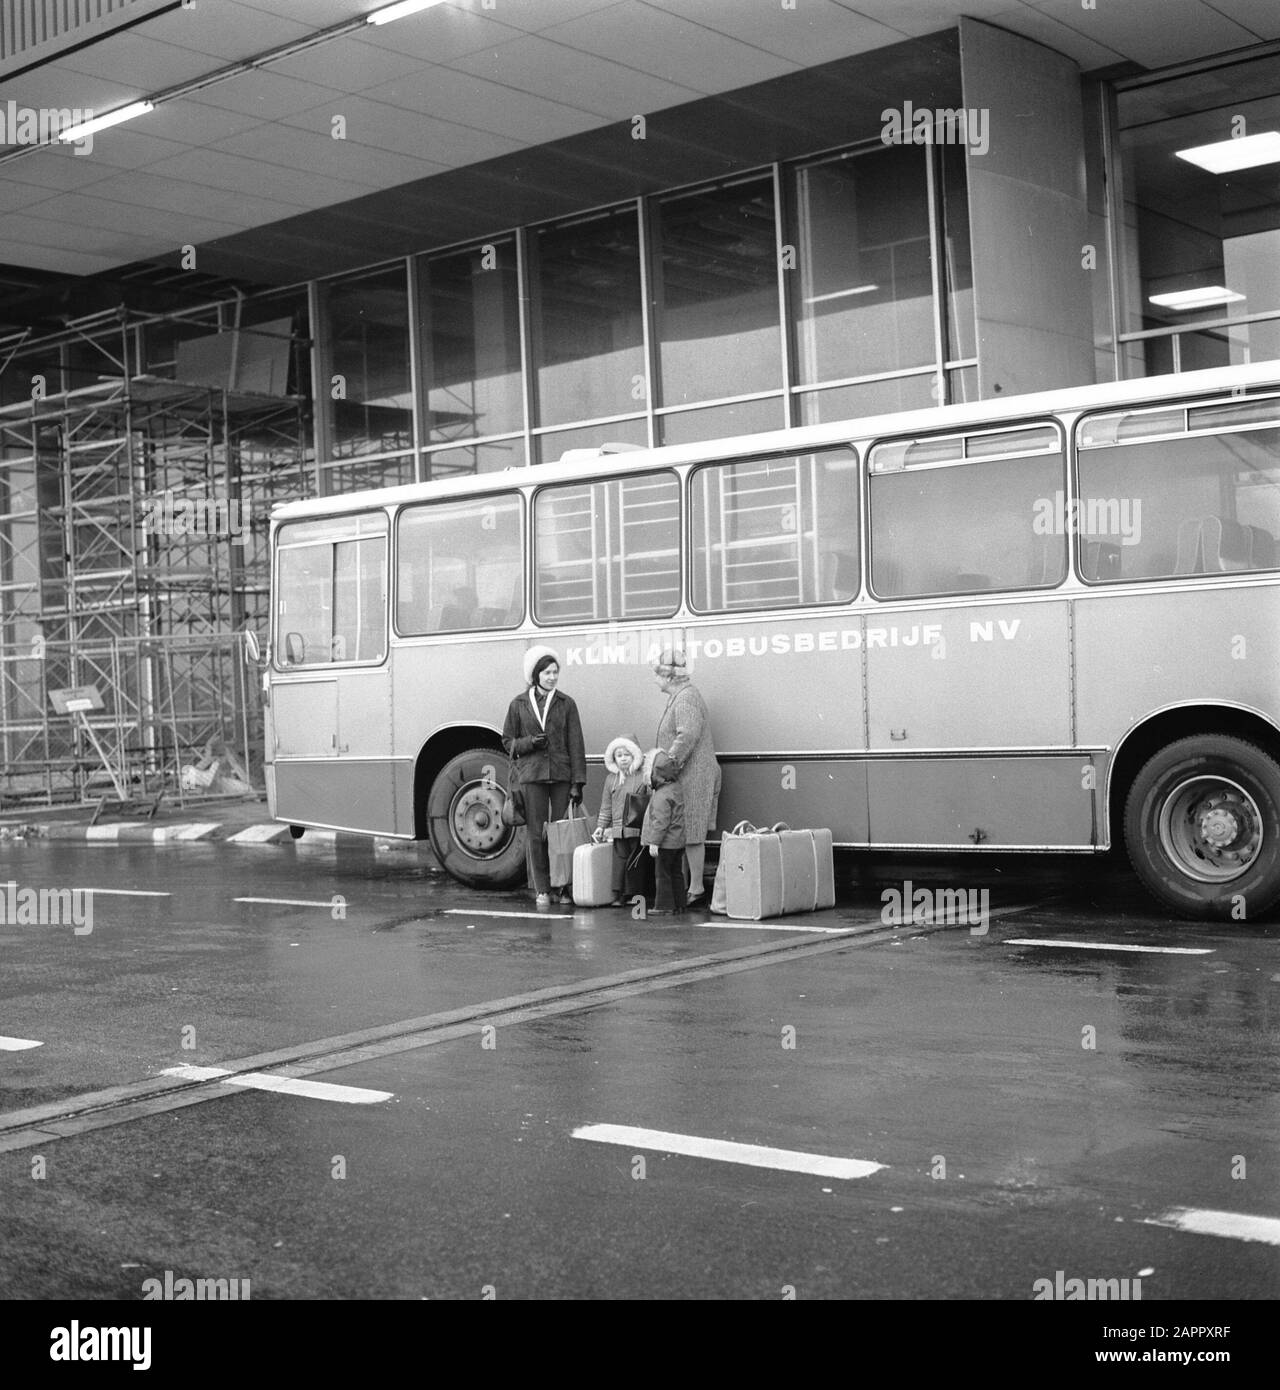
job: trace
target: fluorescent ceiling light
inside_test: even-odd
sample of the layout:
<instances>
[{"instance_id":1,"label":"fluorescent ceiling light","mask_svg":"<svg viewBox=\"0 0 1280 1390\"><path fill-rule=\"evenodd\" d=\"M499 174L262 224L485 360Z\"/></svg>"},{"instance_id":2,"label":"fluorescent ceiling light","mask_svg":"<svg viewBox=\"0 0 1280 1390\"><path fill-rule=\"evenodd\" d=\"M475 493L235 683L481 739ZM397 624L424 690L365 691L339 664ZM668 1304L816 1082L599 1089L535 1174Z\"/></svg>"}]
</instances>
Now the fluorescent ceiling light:
<instances>
[{"instance_id":1,"label":"fluorescent ceiling light","mask_svg":"<svg viewBox=\"0 0 1280 1390\"><path fill-rule=\"evenodd\" d=\"M860 286L828 293L816 296L806 297L803 302L807 304L813 304L874 291L880 287L876 284L866 284Z\"/></svg>"},{"instance_id":2,"label":"fluorescent ceiling light","mask_svg":"<svg viewBox=\"0 0 1280 1390\"><path fill-rule=\"evenodd\" d=\"M400 3L389 5L368 15L366 19L369 24L381 25L426 9L443 2L440 0L400 0Z\"/></svg>"},{"instance_id":3,"label":"fluorescent ceiling light","mask_svg":"<svg viewBox=\"0 0 1280 1390\"><path fill-rule=\"evenodd\" d=\"M99 131L148 113L154 110L154 102L142 100L62 130L57 138L62 142L72 142L89 136Z\"/></svg>"},{"instance_id":4,"label":"fluorescent ceiling light","mask_svg":"<svg viewBox=\"0 0 1280 1390\"><path fill-rule=\"evenodd\" d=\"M1217 285L1150 296L1150 303L1177 311L1182 311L1241 301L1247 296Z\"/></svg>"},{"instance_id":5,"label":"fluorescent ceiling light","mask_svg":"<svg viewBox=\"0 0 1280 1390\"><path fill-rule=\"evenodd\" d=\"M1280 161L1280 131L1267 131L1256 134L1176 151L1176 156L1216 174L1225 173Z\"/></svg>"}]
</instances>

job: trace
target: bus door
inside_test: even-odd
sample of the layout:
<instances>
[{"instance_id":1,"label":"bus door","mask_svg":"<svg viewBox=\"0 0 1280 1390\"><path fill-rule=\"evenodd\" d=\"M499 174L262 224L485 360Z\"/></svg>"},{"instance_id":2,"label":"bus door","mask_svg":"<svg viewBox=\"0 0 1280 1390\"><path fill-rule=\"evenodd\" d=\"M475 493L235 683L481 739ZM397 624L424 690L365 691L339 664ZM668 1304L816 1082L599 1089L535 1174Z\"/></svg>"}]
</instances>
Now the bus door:
<instances>
[{"instance_id":1,"label":"bus door","mask_svg":"<svg viewBox=\"0 0 1280 1390\"><path fill-rule=\"evenodd\" d=\"M387 650L387 521L381 512L282 526L277 539L277 593L274 658L279 673L272 679L269 752L274 758L277 818L301 824L391 832L394 828L391 747L391 675Z\"/></svg>"},{"instance_id":2,"label":"bus door","mask_svg":"<svg viewBox=\"0 0 1280 1390\"><path fill-rule=\"evenodd\" d=\"M877 845L971 848L1081 847L1095 843L1096 788L1072 745L1070 600L1031 592L1053 590L1065 578L1067 562L1062 441L1056 424L982 434L886 443L871 449L868 474L872 592L880 602L864 619L868 736L868 784L872 839Z\"/></svg>"}]
</instances>

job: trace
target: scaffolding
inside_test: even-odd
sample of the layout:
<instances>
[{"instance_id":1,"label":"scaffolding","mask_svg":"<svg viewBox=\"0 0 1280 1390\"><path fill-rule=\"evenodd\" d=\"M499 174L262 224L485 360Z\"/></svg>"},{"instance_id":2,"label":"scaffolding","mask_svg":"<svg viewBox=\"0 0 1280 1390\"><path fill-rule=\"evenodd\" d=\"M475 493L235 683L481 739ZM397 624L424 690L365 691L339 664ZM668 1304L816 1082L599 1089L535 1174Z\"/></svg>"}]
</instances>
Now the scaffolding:
<instances>
[{"instance_id":1,"label":"scaffolding","mask_svg":"<svg viewBox=\"0 0 1280 1390\"><path fill-rule=\"evenodd\" d=\"M48 345L18 344L0 364L0 385L9 376L0 424L0 801L50 803L93 798L118 785L79 723L53 709L51 691L93 685L103 693L104 708L85 718L131 794L171 793L179 801L261 781L262 715L258 682L243 660L243 633L268 624L268 513L280 501L311 495L315 486L306 401L273 382L269 391L234 389L240 330L233 330L227 385L208 384L218 373L205 368L191 382L132 370L143 359L141 327L119 314L115 323L69 328L59 344L64 368L73 345L79 373L97 378L90 384L57 391L37 368L48 359ZM221 347L218 322L186 326Z\"/></svg>"}]
</instances>

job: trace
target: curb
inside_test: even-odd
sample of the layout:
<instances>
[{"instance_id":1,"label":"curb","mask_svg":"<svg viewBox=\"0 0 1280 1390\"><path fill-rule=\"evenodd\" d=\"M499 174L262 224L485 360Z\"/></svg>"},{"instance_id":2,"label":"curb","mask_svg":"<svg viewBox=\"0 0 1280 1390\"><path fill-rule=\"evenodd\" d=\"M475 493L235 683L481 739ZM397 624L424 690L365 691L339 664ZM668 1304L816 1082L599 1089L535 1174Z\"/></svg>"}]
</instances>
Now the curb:
<instances>
[{"instance_id":1,"label":"curb","mask_svg":"<svg viewBox=\"0 0 1280 1390\"><path fill-rule=\"evenodd\" d=\"M94 826L67 822L54 822L24 827L34 838L94 844L153 844L216 841L244 846L296 846L303 851L314 850L336 855L338 851L365 852L374 857L414 857L434 868L435 860L428 845L415 841L393 840L322 829L307 829L302 839L294 841L287 824L272 822L253 823L225 835L223 823L203 821L156 825L145 820Z\"/></svg>"}]
</instances>

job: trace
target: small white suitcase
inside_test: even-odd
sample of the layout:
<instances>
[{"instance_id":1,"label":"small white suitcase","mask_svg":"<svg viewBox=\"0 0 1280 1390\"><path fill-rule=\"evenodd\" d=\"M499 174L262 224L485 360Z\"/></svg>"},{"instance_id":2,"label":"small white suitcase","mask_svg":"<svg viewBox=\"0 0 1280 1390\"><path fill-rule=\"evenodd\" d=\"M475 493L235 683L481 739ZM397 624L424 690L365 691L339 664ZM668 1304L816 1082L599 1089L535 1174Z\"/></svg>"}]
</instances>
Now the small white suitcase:
<instances>
[{"instance_id":1,"label":"small white suitcase","mask_svg":"<svg viewBox=\"0 0 1280 1390\"><path fill-rule=\"evenodd\" d=\"M576 905L590 907L608 904L613 898L612 886L613 848L611 842L581 844L574 850L572 886L573 898Z\"/></svg>"}]
</instances>

